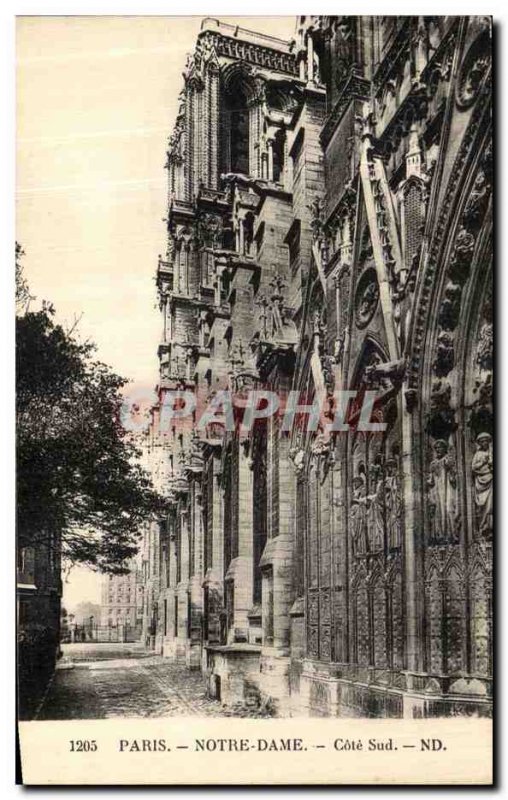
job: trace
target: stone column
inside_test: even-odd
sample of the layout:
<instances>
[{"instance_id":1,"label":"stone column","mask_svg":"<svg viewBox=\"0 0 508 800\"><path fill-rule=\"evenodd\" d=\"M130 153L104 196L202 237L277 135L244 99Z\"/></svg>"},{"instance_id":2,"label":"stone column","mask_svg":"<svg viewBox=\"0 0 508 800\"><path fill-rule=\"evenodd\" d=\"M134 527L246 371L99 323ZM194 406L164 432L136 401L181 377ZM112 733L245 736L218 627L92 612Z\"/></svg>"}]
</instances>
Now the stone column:
<instances>
[{"instance_id":1,"label":"stone column","mask_svg":"<svg viewBox=\"0 0 508 800\"><path fill-rule=\"evenodd\" d=\"M314 80L314 59L313 42L312 37L308 31L307 36L307 82L311 84Z\"/></svg>"},{"instance_id":2,"label":"stone column","mask_svg":"<svg viewBox=\"0 0 508 800\"><path fill-rule=\"evenodd\" d=\"M288 138L286 133L284 140L284 153L283 176L283 184L285 191L290 192L292 191L292 160L289 155Z\"/></svg>"},{"instance_id":3,"label":"stone column","mask_svg":"<svg viewBox=\"0 0 508 800\"><path fill-rule=\"evenodd\" d=\"M202 587L203 575L203 529L201 488L196 480L192 480L192 501L193 506L192 521L193 529L191 533L193 540L193 562L191 566L191 575L189 583L190 601L190 639L187 644L187 651L186 662L188 667L198 669L201 665L202 627L203 601L203 591Z\"/></svg>"},{"instance_id":4,"label":"stone column","mask_svg":"<svg viewBox=\"0 0 508 800\"><path fill-rule=\"evenodd\" d=\"M177 587L178 617L178 625L176 649L176 660L186 662L187 627L188 617L188 602L187 595L189 583L189 562L188 511L180 506L179 511L181 518L180 553L179 552L180 567L180 580Z\"/></svg>"},{"instance_id":5,"label":"stone column","mask_svg":"<svg viewBox=\"0 0 508 800\"><path fill-rule=\"evenodd\" d=\"M240 255L244 255L245 246L244 237L244 222L243 218L238 218L238 251Z\"/></svg>"},{"instance_id":6,"label":"stone column","mask_svg":"<svg viewBox=\"0 0 508 800\"><path fill-rule=\"evenodd\" d=\"M412 415L406 407L406 398L402 397L402 462L404 510L404 538L405 591L406 611L406 640L407 670L417 672L423 670L423 640L419 614L419 597L423 591L423 579L418 580L418 566L417 561L420 557L415 548L416 520L415 514L416 496L416 484L413 477L413 458L414 436Z\"/></svg>"},{"instance_id":7,"label":"stone column","mask_svg":"<svg viewBox=\"0 0 508 800\"><path fill-rule=\"evenodd\" d=\"M301 81L305 81L305 75L306 69L305 56L306 55L302 54L299 59L299 77Z\"/></svg>"},{"instance_id":8,"label":"stone column","mask_svg":"<svg viewBox=\"0 0 508 800\"><path fill-rule=\"evenodd\" d=\"M255 178L261 177L261 170L259 142L261 133L261 106L259 98L255 98L249 105L249 172Z\"/></svg>"},{"instance_id":9,"label":"stone column","mask_svg":"<svg viewBox=\"0 0 508 800\"><path fill-rule=\"evenodd\" d=\"M175 602L177 601L175 594L175 588L177 584L176 577L176 543L174 534L171 534L168 543L168 565L169 575L168 586L164 594L164 598L167 602L167 630L163 645L163 655L173 660L175 659L176 651L176 642L174 628Z\"/></svg>"},{"instance_id":10,"label":"stone column","mask_svg":"<svg viewBox=\"0 0 508 800\"><path fill-rule=\"evenodd\" d=\"M248 614L252 607L253 589L253 571L252 556L253 544L252 540L253 532L252 505L253 501L252 490L252 474L248 460L240 444L240 450L238 460L238 555L231 561L226 578L234 580L234 606L233 625L229 633L230 639L240 641L247 641L249 625Z\"/></svg>"},{"instance_id":11,"label":"stone column","mask_svg":"<svg viewBox=\"0 0 508 800\"><path fill-rule=\"evenodd\" d=\"M276 704L279 710L285 712L289 707L289 677L291 618L290 613L294 600L293 584L294 576L293 548L294 514L296 499L296 479L289 460L289 440L281 437L278 442L278 458L273 457L274 438L281 434L271 420L268 449L268 461L272 463L272 480L268 482L270 493L270 485L276 477L279 486L278 497L278 528L269 527L270 534L261 563L263 570L263 642L261 657L261 672L260 685L262 694L271 698ZM273 627L271 641L266 641L266 613L272 614Z\"/></svg>"},{"instance_id":12,"label":"stone column","mask_svg":"<svg viewBox=\"0 0 508 800\"><path fill-rule=\"evenodd\" d=\"M268 166L268 181L273 181L274 175L274 167L273 148L274 140L271 138L267 140Z\"/></svg>"}]
</instances>

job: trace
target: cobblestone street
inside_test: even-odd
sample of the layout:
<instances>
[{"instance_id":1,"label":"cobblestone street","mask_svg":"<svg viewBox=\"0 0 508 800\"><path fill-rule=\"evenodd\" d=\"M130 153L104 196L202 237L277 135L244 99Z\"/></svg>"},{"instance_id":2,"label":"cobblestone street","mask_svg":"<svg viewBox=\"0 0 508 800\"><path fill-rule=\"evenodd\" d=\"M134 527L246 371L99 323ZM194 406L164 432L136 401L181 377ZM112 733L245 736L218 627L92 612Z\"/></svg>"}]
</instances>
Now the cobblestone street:
<instances>
[{"instance_id":1,"label":"cobblestone street","mask_svg":"<svg viewBox=\"0 0 508 800\"><path fill-rule=\"evenodd\" d=\"M63 646L64 655L59 663L48 691L36 717L40 720L79 719L97 719L121 717L214 716L239 716L260 717L266 714L241 707L223 708L220 703L206 696L203 679L200 673L170 663L160 656L153 656L138 645L123 644L76 644Z\"/></svg>"}]
</instances>

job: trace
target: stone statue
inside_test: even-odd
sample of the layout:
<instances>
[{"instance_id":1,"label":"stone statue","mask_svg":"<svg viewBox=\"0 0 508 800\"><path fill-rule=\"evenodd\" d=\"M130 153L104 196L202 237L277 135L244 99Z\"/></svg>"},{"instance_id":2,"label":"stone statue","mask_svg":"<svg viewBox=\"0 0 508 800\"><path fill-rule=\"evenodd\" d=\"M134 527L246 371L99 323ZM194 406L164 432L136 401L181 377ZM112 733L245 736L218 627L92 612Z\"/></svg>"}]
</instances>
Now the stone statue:
<instances>
[{"instance_id":1,"label":"stone statue","mask_svg":"<svg viewBox=\"0 0 508 800\"><path fill-rule=\"evenodd\" d=\"M481 371L484 372L491 370L493 367L493 325L491 321L484 321L479 331L476 361Z\"/></svg>"},{"instance_id":2,"label":"stone statue","mask_svg":"<svg viewBox=\"0 0 508 800\"><path fill-rule=\"evenodd\" d=\"M367 497L367 519L369 543L369 551L376 554L384 549L384 505L383 486L384 484L382 470L380 464L374 463L370 469L370 484L373 490Z\"/></svg>"},{"instance_id":3,"label":"stone statue","mask_svg":"<svg viewBox=\"0 0 508 800\"><path fill-rule=\"evenodd\" d=\"M350 513L350 518L353 554L357 556L365 555L367 551L367 529L366 508L365 485L365 479L361 474L353 478L353 495Z\"/></svg>"},{"instance_id":4,"label":"stone statue","mask_svg":"<svg viewBox=\"0 0 508 800\"><path fill-rule=\"evenodd\" d=\"M441 331L437 337L436 352L436 356L433 363L433 369L435 374L439 377L443 377L447 376L454 366L454 343L453 336L446 331Z\"/></svg>"},{"instance_id":5,"label":"stone statue","mask_svg":"<svg viewBox=\"0 0 508 800\"><path fill-rule=\"evenodd\" d=\"M471 466L474 482L474 497L476 509L477 530L480 535L491 536L492 530L493 486L493 461L492 438L489 433L484 432L479 434L476 439L476 445L477 449L473 457Z\"/></svg>"},{"instance_id":6,"label":"stone statue","mask_svg":"<svg viewBox=\"0 0 508 800\"><path fill-rule=\"evenodd\" d=\"M387 526L388 548L391 549L400 548L402 543L402 499L401 495L397 461L391 457L386 462L385 493L386 521Z\"/></svg>"},{"instance_id":7,"label":"stone statue","mask_svg":"<svg viewBox=\"0 0 508 800\"><path fill-rule=\"evenodd\" d=\"M449 446L445 440L440 439L435 442L434 446L435 458L431 461L427 481L429 492L429 497L431 521L430 539L435 543L445 543L458 540L458 529L457 480L455 464L453 459L449 454Z\"/></svg>"}]
</instances>

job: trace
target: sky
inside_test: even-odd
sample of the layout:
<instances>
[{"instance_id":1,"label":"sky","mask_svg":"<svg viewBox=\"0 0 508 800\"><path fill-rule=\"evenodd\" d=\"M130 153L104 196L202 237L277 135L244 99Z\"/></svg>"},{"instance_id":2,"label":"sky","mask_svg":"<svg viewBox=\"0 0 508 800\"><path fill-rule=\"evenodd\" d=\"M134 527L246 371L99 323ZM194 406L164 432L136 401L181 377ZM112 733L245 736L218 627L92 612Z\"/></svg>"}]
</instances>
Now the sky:
<instances>
[{"instance_id":1,"label":"sky","mask_svg":"<svg viewBox=\"0 0 508 800\"><path fill-rule=\"evenodd\" d=\"M154 283L158 254L165 251L166 180L165 157L167 140L174 122L186 55L193 47L202 17L41 16L17 18L17 86L16 237L25 251L24 270L32 295L53 302L59 321L70 327L76 322L80 338L96 342L99 358L138 387L153 388L157 379L157 349L161 328ZM99 601L99 579L87 570L73 569L63 594L68 607L82 600ZM294 35L294 17L222 17L223 21L287 39Z\"/></svg>"}]
</instances>

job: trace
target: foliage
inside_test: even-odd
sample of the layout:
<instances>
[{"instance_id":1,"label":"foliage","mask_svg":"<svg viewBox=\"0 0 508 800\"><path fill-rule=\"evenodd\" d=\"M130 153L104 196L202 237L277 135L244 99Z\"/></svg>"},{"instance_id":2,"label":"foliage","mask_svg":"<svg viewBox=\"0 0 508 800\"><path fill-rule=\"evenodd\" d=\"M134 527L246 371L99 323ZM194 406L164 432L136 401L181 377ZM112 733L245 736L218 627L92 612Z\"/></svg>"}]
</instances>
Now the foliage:
<instances>
[{"instance_id":1,"label":"foliage","mask_svg":"<svg viewBox=\"0 0 508 800\"><path fill-rule=\"evenodd\" d=\"M53 307L45 304L39 310L19 312L16 319L16 352L17 496L19 545L24 546L47 541L49 536L61 539L63 558L106 572L125 573L127 560L136 553L139 534L143 524L151 515L162 511L162 499L153 489L149 478L139 463L140 452L121 424L122 388L126 382L103 363L94 359L95 345L79 342L74 334L55 322ZM20 285L25 298L29 293L21 271L17 269L18 297Z\"/></svg>"},{"instance_id":2,"label":"foliage","mask_svg":"<svg viewBox=\"0 0 508 800\"><path fill-rule=\"evenodd\" d=\"M35 299L32 295L30 295L28 284L23 274L21 259L25 254L20 244L16 241L15 252L16 284L16 304L17 312L20 313L27 309L31 301Z\"/></svg>"}]
</instances>

